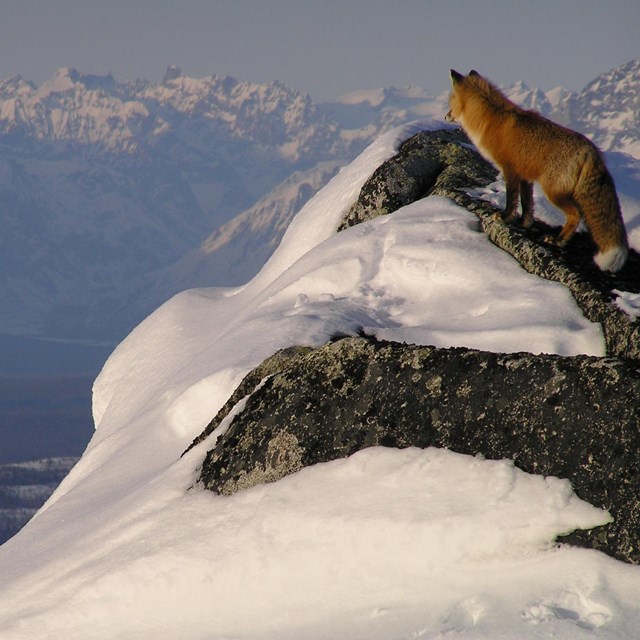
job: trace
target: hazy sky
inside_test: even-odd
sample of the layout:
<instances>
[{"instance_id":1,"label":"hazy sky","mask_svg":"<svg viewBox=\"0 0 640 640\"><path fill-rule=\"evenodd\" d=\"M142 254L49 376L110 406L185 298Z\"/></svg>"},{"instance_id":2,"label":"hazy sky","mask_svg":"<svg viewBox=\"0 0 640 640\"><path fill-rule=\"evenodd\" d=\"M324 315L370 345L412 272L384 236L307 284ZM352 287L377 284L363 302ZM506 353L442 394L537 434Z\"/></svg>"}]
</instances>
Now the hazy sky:
<instances>
[{"instance_id":1,"label":"hazy sky","mask_svg":"<svg viewBox=\"0 0 640 640\"><path fill-rule=\"evenodd\" d=\"M0 0L0 80L18 74L38 84L51 76L58 67L73 66L83 73L113 73L118 81L139 78L159 81L169 63L179 65L188 76L200 77L213 74L232 75L240 80L265 81L278 79L310 94L316 101L329 100L351 90L415 84L436 95L448 88L450 66L465 72L474 67L501 85L523 79L527 84L547 90L559 85L578 90L600 73L640 56L640 0L207 0Z\"/></svg>"}]
</instances>

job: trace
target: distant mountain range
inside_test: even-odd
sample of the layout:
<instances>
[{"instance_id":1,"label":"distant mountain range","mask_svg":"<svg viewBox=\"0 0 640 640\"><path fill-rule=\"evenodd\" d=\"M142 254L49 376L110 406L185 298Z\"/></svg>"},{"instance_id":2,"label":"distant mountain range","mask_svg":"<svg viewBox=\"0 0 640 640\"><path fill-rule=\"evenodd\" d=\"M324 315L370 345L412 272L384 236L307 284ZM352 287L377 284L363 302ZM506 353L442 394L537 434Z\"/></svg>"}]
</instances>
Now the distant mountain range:
<instances>
[{"instance_id":1,"label":"distant mountain range","mask_svg":"<svg viewBox=\"0 0 640 640\"><path fill-rule=\"evenodd\" d=\"M253 84L218 75L194 80L171 66L160 83L141 81L119 83L111 76L87 75L66 67L39 88L18 76L0 83L0 275L0 334L42 336L64 340L118 341L156 305L180 289L196 286L241 284L255 274L276 246L293 214L344 164L384 130L412 120L441 118L446 110L447 95L432 96L419 87L353 92L332 103L314 104L308 96L279 83ZM559 88L546 92L519 83L506 89L513 100L585 133L604 149L621 151L640 157L640 61L631 62L598 77L577 94Z\"/></svg>"},{"instance_id":2,"label":"distant mountain range","mask_svg":"<svg viewBox=\"0 0 640 640\"><path fill-rule=\"evenodd\" d=\"M73 69L63 69L38 88L18 76L0 84L0 215L3 227L0 256L0 332L41 335L70 339L119 339L141 318L127 312L127 300L120 295L132 280L172 263L191 251L217 227L241 213L296 170L304 170L347 153L334 124L320 114L309 98L278 83L259 85L216 76L200 80L189 79L172 66L160 85L146 82L118 83L110 76L83 75Z\"/></svg>"}]
</instances>

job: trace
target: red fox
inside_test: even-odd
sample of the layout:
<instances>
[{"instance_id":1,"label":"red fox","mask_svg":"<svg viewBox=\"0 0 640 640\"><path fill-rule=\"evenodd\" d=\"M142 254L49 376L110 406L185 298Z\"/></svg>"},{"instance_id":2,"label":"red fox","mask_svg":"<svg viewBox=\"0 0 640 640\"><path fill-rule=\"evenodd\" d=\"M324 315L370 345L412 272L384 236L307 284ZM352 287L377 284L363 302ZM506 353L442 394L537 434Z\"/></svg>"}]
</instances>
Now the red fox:
<instances>
[{"instance_id":1,"label":"red fox","mask_svg":"<svg viewBox=\"0 0 640 640\"><path fill-rule=\"evenodd\" d=\"M453 89L450 98L450 110L445 119L460 124L481 154L500 169L506 183L506 207L500 218L508 222L517 218L518 196L522 206L521 226L530 227L533 223L533 181L539 182L547 198L564 213L567 221L557 237L545 240L564 247L574 233L582 218L599 250L594 259L600 270L616 272L624 266L628 253L628 243L614 182L597 147L583 135L561 126L532 111L522 109L510 101L491 83L474 71L465 76L451 69L451 77Z\"/></svg>"}]
</instances>

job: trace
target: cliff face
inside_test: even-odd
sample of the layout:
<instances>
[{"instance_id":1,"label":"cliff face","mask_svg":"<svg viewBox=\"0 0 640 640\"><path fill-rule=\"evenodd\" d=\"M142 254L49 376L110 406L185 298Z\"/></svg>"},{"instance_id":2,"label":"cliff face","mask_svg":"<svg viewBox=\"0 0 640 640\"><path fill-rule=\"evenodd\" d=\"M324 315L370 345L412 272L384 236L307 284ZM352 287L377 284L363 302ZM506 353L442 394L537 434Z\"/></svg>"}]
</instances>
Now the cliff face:
<instances>
[{"instance_id":1,"label":"cliff face","mask_svg":"<svg viewBox=\"0 0 640 640\"><path fill-rule=\"evenodd\" d=\"M640 474L640 418L639 325L611 302L617 296L639 292L640 261L633 251L628 264L618 275L601 274L592 262L593 245L586 234L578 234L564 252L544 245L540 239L549 229L540 222L527 231L494 221L495 207L468 194L468 189L485 186L495 178L495 171L468 146L459 132L447 130L418 134L403 144L396 156L382 165L365 185L339 228L345 228L376 216L388 214L417 199L431 195L447 196L476 215L480 228L498 246L510 253L526 270L567 286L587 318L602 323L608 357L499 354L462 348L441 349L378 341L365 337L340 339L314 350L299 348L277 353L250 374L196 442L217 430L218 439L205 458L200 477L205 487L226 495L258 483L273 481L309 465L347 456L368 446L419 447L435 446L490 458L508 458L525 471L570 479L578 496L610 512L614 521L602 529L573 535L571 541L592 546L626 561L640 563L640 504L636 496Z\"/></svg>"}]
</instances>

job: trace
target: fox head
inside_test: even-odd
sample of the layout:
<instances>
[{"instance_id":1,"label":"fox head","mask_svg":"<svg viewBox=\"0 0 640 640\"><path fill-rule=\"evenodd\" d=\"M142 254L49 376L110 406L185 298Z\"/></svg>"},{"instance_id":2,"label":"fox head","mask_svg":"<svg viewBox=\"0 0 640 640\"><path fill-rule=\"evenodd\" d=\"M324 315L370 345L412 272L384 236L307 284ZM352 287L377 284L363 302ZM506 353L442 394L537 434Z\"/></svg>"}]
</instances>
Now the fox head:
<instances>
[{"instance_id":1,"label":"fox head","mask_svg":"<svg viewBox=\"0 0 640 640\"><path fill-rule=\"evenodd\" d=\"M448 122L460 123L460 118L463 108L463 91L468 77L482 78L476 70L471 70L467 77L451 68L450 73L452 84L452 91L450 95L450 109L444 118Z\"/></svg>"}]
</instances>

